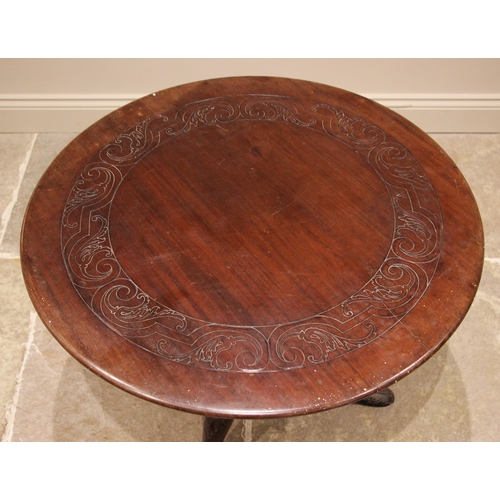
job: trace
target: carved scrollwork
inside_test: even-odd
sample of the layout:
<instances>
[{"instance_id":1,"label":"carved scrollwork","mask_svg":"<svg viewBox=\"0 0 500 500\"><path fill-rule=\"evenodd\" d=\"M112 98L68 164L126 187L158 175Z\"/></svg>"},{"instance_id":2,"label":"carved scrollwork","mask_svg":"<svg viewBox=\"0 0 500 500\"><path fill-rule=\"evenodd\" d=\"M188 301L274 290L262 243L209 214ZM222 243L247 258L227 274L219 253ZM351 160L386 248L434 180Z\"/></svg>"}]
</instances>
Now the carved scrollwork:
<instances>
[{"instance_id":1,"label":"carved scrollwork","mask_svg":"<svg viewBox=\"0 0 500 500\"><path fill-rule=\"evenodd\" d=\"M342 142L347 144L351 147L362 148L372 148L385 141L386 135L381 129L356 116L349 115L343 110L327 104L321 103L312 107L312 110L318 114L318 123L320 123L323 131L328 135L336 138Z\"/></svg>"},{"instance_id":2,"label":"carved scrollwork","mask_svg":"<svg viewBox=\"0 0 500 500\"><path fill-rule=\"evenodd\" d=\"M425 291L428 284L426 275L419 266L408 263L404 263L397 259L387 259L379 270L362 289L352 295L342 303L342 310L346 316L353 316L354 304L359 304L364 308L373 308L379 313L389 310L395 316L408 311L408 306Z\"/></svg>"},{"instance_id":3,"label":"carved scrollwork","mask_svg":"<svg viewBox=\"0 0 500 500\"><path fill-rule=\"evenodd\" d=\"M73 228L78 228L80 223L81 209L86 208L98 208L108 203L117 186L121 182L122 176L118 170L108 165L97 163L92 163L83 171L73 188L64 209L62 221L63 226Z\"/></svg>"},{"instance_id":4,"label":"carved scrollwork","mask_svg":"<svg viewBox=\"0 0 500 500\"><path fill-rule=\"evenodd\" d=\"M427 175L407 149L374 124L330 104L304 101L285 96L265 95L233 95L213 98L185 104L169 116L160 115L148 118L106 145L89 163L75 183L66 203L61 223L61 247L68 274L80 296L98 318L118 334L153 354L176 362L211 370L232 371L269 371L300 368L326 362L364 346L385 333L414 307L429 285L439 261L442 246L443 226L439 203ZM284 121L294 126L307 127L347 146L371 165L387 189L394 212L394 233L384 261L368 282L349 297L312 318L287 325L218 325L187 316L159 302L138 287L127 275L115 256L109 234L109 217L114 196L125 176L148 154L170 138L203 127L238 121Z\"/></svg>"},{"instance_id":5,"label":"carved scrollwork","mask_svg":"<svg viewBox=\"0 0 500 500\"><path fill-rule=\"evenodd\" d=\"M308 127L315 124L316 120L309 115L301 118L305 111L297 103L292 100L281 97L271 96L255 96L242 101L240 108L241 115L243 119L275 121L285 121L296 125Z\"/></svg>"},{"instance_id":6,"label":"carved scrollwork","mask_svg":"<svg viewBox=\"0 0 500 500\"><path fill-rule=\"evenodd\" d=\"M163 125L169 118L161 116L155 116L149 118L138 124L130 130L120 135L112 142L103 148L99 154L99 158L102 162L123 167L134 165L138 161L145 155L150 153L156 147L160 144L161 137L158 128Z\"/></svg>"},{"instance_id":7,"label":"carved scrollwork","mask_svg":"<svg viewBox=\"0 0 500 500\"><path fill-rule=\"evenodd\" d=\"M227 327L215 326L213 329L196 338L191 346L184 343L174 342L171 338L163 337L157 343L157 354L170 360L200 367L223 371L235 371L256 372L264 370L268 363L268 349L265 341L256 330L250 332L246 329L239 329Z\"/></svg>"},{"instance_id":8,"label":"carved scrollwork","mask_svg":"<svg viewBox=\"0 0 500 500\"><path fill-rule=\"evenodd\" d=\"M120 333L127 338L140 337L154 334L159 327L180 331L185 330L187 321L185 316L180 313L162 305L155 301L148 295L141 290L127 277L122 277L111 282L97 290L92 298L91 307L95 314L108 324L120 329Z\"/></svg>"},{"instance_id":9,"label":"carved scrollwork","mask_svg":"<svg viewBox=\"0 0 500 500\"><path fill-rule=\"evenodd\" d=\"M428 212L418 211L413 210L409 196L401 194L395 197L393 205L396 218L396 228L392 248L395 254L401 258L413 262L419 262L423 263L433 261L437 259L439 255L439 221Z\"/></svg>"},{"instance_id":10,"label":"carved scrollwork","mask_svg":"<svg viewBox=\"0 0 500 500\"><path fill-rule=\"evenodd\" d=\"M109 240L108 221L105 217L93 214L88 219L87 231L78 239L71 240L72 245L68 244L64 249L65 259L74 284L79 287L93 289L114 279L118 276L121 268L119 263L113 251Z\"/></svg>"},{"instance_id":11,"label":"carved scrollwork","mask_svg":"<svg viewBox=\"0 0 500 500\"><path fill-rule=\"evenodd\" d=\"M409 151L400 144L392 140L383 143L372 149L367 156L368 160L380 174L387 183L405 187L413 186L428 191L432 189L429 179Z\"/></svg>"},{"instance_id":12,"label":"carved scrollwork","mask_svg":"<svg viewBox=\"0 0 500 500\"><path fill-rule=\"evenodd\" d=\"M180 109L165 131L166 134L174 136L188 132L200 125L213 125L219 122L232 121L239 117L239 106L237 102L229 98L217 98L188 104Z\"/></svg>"},{"instance_id":13,"label":"carved scrollwork","mask_svg":"<svg viewBox=\"0 0 500 500\"><path fill-rule=\"evenodd\" d=\"M344 333L333 325L321 320L321 318L317 318L315 322L310 322L290 327L278 335L272 350L274 364L281 369L288 369L308 366L321 363L367 344L378 336L376 326L370 322L365 322L362 327L352 331ZM360 333L364 336L357 337Z\"/></svg>"}]
</instances>

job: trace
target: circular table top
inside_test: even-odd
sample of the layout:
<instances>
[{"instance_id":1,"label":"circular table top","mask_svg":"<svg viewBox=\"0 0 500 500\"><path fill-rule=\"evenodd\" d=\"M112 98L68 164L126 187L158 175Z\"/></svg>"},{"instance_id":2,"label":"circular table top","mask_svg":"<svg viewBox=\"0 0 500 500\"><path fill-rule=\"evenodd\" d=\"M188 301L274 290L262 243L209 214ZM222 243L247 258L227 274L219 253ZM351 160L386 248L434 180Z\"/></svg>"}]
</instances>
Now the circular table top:
<instances>
[{"instance_id":1,"label":"circular table top","mask_svg":"<svg viewBox=\"0 0 500 500\"><path fill-rule=\"evenodd\" d=\"M114 385L146 399L174 408L219 417L271 417L310 413L357 401L405 376L432 355L453 333L469 309L480 279L484 252L481 220L472 193L458 168L432 139L401 116L369 100L346 91L306 81L261 77L236 77L197 82L151 94L108 115L83 132L64 149L47 170L33 194L24 221L21 250L24 278L34 305L48 329L75 358Z\"/></svg>"}]
</instances>

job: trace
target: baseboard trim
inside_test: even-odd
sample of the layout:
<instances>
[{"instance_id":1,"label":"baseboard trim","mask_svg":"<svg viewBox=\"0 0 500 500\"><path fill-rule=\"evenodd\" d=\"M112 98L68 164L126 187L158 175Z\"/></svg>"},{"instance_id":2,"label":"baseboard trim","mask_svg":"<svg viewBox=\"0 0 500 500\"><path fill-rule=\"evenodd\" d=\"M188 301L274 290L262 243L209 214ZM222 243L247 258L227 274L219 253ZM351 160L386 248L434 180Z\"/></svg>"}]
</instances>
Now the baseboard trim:
<instances>
[{"instance_id":1,"label":"baseboard trim","mask_svg":"<svg viewBox=\"0 0 500 500\"><path fill-rule=\"evenodd\" d=\"M141 96L126 94L81 95L25 94L0 94L0 133L49 132L80 132L105 115ZM372 99L404 116L428 133L500 133L500 94L365 94L368 98Z\"/></svg>"}]
</instances>

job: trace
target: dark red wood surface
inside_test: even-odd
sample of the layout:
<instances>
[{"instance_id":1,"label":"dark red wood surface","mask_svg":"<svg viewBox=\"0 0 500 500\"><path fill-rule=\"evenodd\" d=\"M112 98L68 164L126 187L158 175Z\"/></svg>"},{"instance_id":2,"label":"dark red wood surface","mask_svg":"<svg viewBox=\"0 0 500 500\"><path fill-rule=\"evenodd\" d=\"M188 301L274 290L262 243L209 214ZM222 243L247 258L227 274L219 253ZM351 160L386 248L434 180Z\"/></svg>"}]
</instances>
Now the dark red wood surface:
<instances>
[{"instance_id":1,"label":"dark red wood surface","mask_svg":"<svg viewBox=\"0 0 500 500\"><path fill-rule=\"evenodd\" d=\"M328 86L290 79L245 77L198 82L154 93L115 111L83 132L62 151L39 181L26 213L21 244L23 275L33 303L48 329L75 358L111 383L141 397L169 407L219 417L271 417L310 413L357 401L405 376L427 359L450 337L466 314L479 284L484 252L481 221L473 195L458 168L432 139L399 115L365 98Z\"/></svg>"}]
</instances>

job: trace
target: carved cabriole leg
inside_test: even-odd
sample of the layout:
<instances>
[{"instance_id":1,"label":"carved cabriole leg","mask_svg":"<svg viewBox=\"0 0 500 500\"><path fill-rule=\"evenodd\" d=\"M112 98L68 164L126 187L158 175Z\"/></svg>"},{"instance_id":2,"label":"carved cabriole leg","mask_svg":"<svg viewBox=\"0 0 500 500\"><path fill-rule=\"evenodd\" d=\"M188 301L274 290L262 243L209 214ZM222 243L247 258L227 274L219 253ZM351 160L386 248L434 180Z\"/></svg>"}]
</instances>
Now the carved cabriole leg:
<instances>
[{"instance_id":1,"label":"carved cabriole leg","mask_svg":"<svg viewBox=\"0 0 500 500\"><path fill-rule=\"evenodd\" d=\"M223 442L232 424L233 419L223 419L219 418L205 417L203 424L203 435L202 442Z\"/></svg>"},{"instance_id":2,"label":"carved cabriole leg","mask_svg":"<svg viewBox=\"0 0 500 500\"><path fill-rule=\"evenodd\" d=\"M395 398L393 391L387 388L379 391L357 402L358 404L375 407L383 407L391 405L394 402Z\"/></svg>"}]
</instances>

